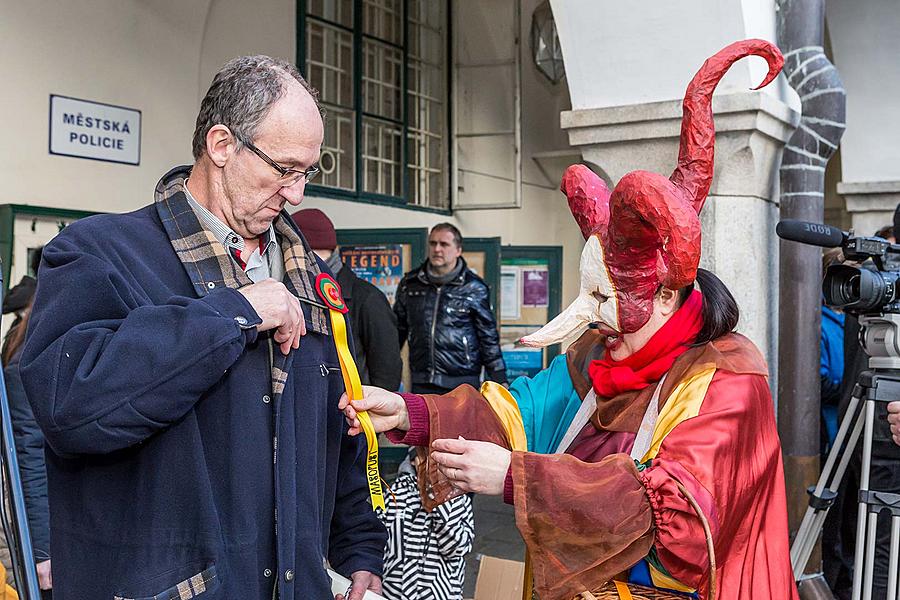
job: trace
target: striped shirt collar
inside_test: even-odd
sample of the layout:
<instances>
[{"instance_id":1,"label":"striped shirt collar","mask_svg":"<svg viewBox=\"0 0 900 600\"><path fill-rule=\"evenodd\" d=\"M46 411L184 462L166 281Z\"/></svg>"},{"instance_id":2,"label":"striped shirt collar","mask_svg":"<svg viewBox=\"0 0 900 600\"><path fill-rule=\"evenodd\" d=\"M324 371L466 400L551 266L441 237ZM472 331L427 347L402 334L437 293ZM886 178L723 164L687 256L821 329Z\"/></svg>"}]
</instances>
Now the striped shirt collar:
<instances>
[{"instance_id":1,"label":"striped shirt collar","mask_svg":"<svg viewBox=\"0 0 900 600\"><path fill-rule=\"evenodd\" d=\"M185 185L184 190L188 202L203 224L223 246L230 250L237 250L237 252L230 252L230 254L239 256L245 245L243 237L235 232L205 207L196 200ZM259 236L260 243L259 250L261 256L266 256L275 241L274 225L270 224L269 229Z\"/></svg>"}]
</instances>

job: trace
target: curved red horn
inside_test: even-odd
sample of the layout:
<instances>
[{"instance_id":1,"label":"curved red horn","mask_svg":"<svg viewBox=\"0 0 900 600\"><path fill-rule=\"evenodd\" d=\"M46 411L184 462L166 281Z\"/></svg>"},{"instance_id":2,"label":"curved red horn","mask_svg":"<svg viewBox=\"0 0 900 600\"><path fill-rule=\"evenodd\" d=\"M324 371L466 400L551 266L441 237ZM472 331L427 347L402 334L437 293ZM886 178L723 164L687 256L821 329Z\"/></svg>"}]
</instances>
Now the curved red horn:
<instances>
[{"instance_id":1,"label":"curved red horn","mask_svg":"<svg viewBox=\"0 0 900 600\"><path fill-rule=\"evenodd\" d=\"M585 239L600 229L605 229L609 221L609 201L611 193L605 181L584 165L577 164L568 167L562 179L560 190L566 195L570 209Z\"/></svg>"},{"instance_id":2,"label":"curved red horn","mask_svg":"<svg viewBox=\"0 0 900 600\"><path fill-rule=\"evenodd\" d=\"M677 167L669 179L685 191L695 210L699 213L706 199L713 177L715 131L711 104L713 91L732 64L745 56L754 55L762 57L768 62L769 70L765 79L756 89L763 87L771 82L782 69L784 59L779 49L773 43L760 39L749 39L730 44L705 61L689 84L684 98L680 148Z\"/></svg>"}]
</instances>

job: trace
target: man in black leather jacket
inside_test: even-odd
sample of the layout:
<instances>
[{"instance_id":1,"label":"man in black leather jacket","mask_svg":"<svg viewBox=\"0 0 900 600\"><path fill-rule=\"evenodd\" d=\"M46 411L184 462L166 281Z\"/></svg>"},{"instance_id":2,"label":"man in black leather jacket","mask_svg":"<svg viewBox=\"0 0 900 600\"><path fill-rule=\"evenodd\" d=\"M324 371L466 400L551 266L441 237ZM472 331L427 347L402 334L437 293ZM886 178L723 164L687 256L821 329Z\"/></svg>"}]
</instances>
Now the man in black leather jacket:
<instances>
[{"instance_id":1,"label":"man in black leather jacket","mask_svg":"<svg viewBox=\"0 0 900 600\"><path fill-rule=\"evenodd\" d=\"M462 256L462 236L456 227L448 223L435 225L429 235L428 261L405 275L398 288L394 308L398 323L401 347L406 340L409 344L409 357L413 393L444 393L462 384L480 386L482 367L486 370L486 378L503 384L507 382L505 365L500 348L496 321L490 305L488 285L469 268Z\"/></svg>"}]
</instances>

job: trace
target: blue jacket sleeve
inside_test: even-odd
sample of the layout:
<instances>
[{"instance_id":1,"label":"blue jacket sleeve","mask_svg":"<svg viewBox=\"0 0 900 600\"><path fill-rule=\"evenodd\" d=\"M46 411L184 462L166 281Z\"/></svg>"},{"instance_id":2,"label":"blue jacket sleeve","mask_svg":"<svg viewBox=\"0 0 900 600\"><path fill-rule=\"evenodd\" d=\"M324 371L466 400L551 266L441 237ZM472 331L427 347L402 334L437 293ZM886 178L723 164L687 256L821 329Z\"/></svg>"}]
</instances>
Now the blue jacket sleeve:
<instances>
[{"instance_id":1,"label":"blue jacket sleeve","mask_svg":"<svg viewBox=\"0 0 900 600\"><path fill-rule=\"evenodd\" d=\"M256 326L261 320L247 300L234 289L217 289L204 298L173 297L161 304L154 304L141 289L98 254L83 250L87 243L72 239L65 231L45 247L36 297L20 368L26 394L50 447L59 454L106 453L134 445L181 418L242 354L246 344L256 338Z\"/></svg>"},{"instance_id":2,"label":"blue jacket sleeve","mask_svg":"<svg viewBox=\"0 0 900 600\"><path fill-rule=\"evenodd\" d=\"M328 561L336 571L348 578L356 571L367 571L379 576L383 575L385 546L387 541L387 532L381 521L376 517L369 499L368 487L365 475L366 445L364 436L349 437L345 423L342 439L341 454L334 513L332 519Z\"/></svg>"},{"instance_id":3,"label":"blue jacket sleeve","mask_svg":"<svg viewBox=\"0 0 900 600\"><path fill-rule=\"evenodd\" d=\"M528 443L528 451L544 454L554 453L578 410L581 405L581 399L578 395L569 376L565 355L560 355L554 359L548 367L537 374L533 378L521 377L515 380L510 387L510 391L516 400L522 417Z\"/></svg>"},{"instance_id":4,"label":"blue jacket sleeve","mask_svg":"<svg viewBox=\"0 0 900 600\"><path fill-rule=\"evenodd\" d=\"M49 549L50 543L47 480L44 452L44 437L35 421L33 413L25 395L18 369L18 356L3 369L19 468L35 561L40 562L50 559Z\"/></svg>"}]
</instances>

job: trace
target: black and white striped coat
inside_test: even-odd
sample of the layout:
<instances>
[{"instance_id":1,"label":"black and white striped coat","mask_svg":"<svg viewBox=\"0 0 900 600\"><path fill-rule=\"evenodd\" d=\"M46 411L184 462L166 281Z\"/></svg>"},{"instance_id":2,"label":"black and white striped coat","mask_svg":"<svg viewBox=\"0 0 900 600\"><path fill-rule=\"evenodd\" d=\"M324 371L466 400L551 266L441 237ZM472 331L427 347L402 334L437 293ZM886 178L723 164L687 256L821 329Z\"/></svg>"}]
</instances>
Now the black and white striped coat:
<instances>
[{"instance_id":1,"label":"black and white striped coat","mask_svg":"<svg viewBox=\"0 0 900 600\"><path fill-rule=\"evenodd\" d=\"M465 573L465 556L472 548L474 537L474 519L471 499L465 495L450 500L428 513L422 508L415 475L406 473L399 476L391 487L392 494L386 494L386 511L380 515L388 531L384 565L383 594L388 600L461 600Z\"/></svg>"}]
</instances>

